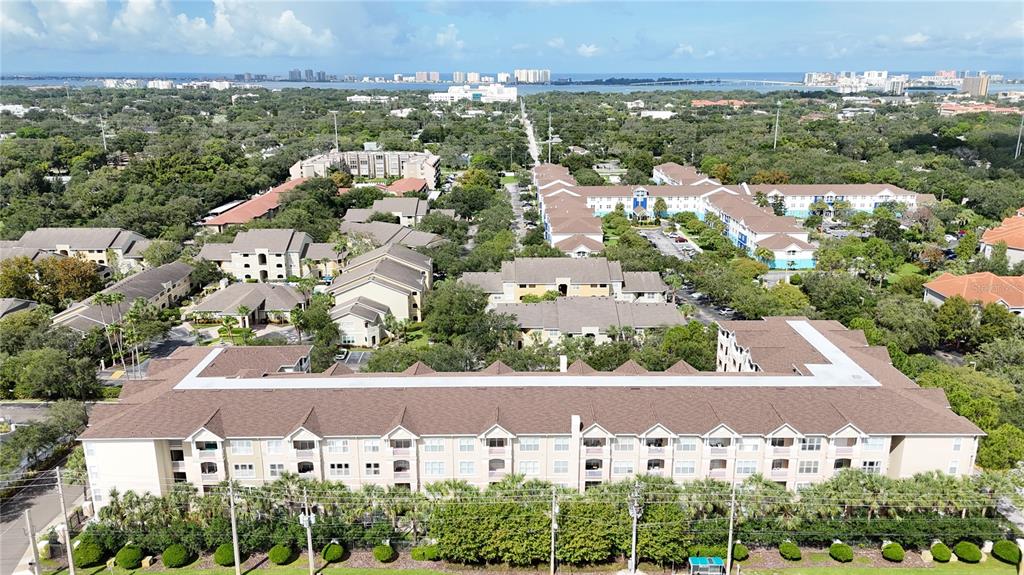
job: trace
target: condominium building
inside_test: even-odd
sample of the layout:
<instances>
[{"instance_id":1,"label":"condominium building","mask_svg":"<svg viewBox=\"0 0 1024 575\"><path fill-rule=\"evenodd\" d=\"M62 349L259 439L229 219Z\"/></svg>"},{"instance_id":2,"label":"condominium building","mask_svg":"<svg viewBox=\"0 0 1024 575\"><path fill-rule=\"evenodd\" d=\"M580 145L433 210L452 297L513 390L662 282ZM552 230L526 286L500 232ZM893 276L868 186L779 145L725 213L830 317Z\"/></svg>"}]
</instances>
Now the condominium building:
<instances>
[{"instance_id":1,"label":"condominium building","mask_svg":"<svg viewBox=\"0 0 1024 575\"><path fill-rule=\"evenodd\" d=\"M524 84L546 84L551 82L551 71L548 69L516 69L513 73L516 82Z\"/></svg>"},{"instance_id":2,"label":"condominium building","mask_svg":"<svg viewBox=\"0 0 1024 575\"><path fill-rule=\"evenodd\" d=\"M285 281L291 277L303 277L311 273L329 272L329 262L339 262L342 256L329 244L314 243L308 234L290 229L255 229L238 233L231 243L207 243L201 249L197 257L216 263L224 273L240 281L255 280L262 282Z\"/></svg>"},{"instance_id":3,"label":"condominium building","mask_svg":"<svg viewBox=\"0 0 1024 575\"><path fill-rule=\"evenodd\" d=\"M424 297L432 285L432 259L401 245L392 244L370 251L351 260L333 280L328 292L335 300L335 308L331 310L332 319L340 322L348 305L361 298L385 310L399 320L422 321Z\"/></svg>"},{"instance_id":4,"label":"condominium building","mask_svg":"<svg viewBox=\"0 0 1024 575\"><path fill-rule=\"evenodd\" d=\"M285 195L306 182L306 177L299 177L285 182L247 200L235 202L217 209L209 214L202 224L208 230L214 232L221 232L233 225L242 225L257 219L271 218L277 211Z\"/></svg>"},{"instance_id":5,"label":"condominium building","mask_svg":"<svg viewBox=\"0 0 1024 575\"><path fill-rule=\"evenodd\" d=\"M500 272L468 272L463 274L460 281L478 287L488 294L490 304L509 303L520 303L525 295L542 296L552 291L560 296L587 297L606 297L629 302L664 303L667 299L668 287L657 272L624 272L619 262L598 257L581 259L549 258L517 258L513 261L503 261Z\"/></svg>"},{"instance_id":6,"label":"condominium building","mask_svg":"<svg viewBox=\"0 0 1024 575\"><path fill-rule=\"evenodd\" d=\"M374 201L371 208L354 208L347 211L344 218L345 221L361 223L366 221L375 213L382 213L391 215L399 218L399 224L403 226L415 226L431 211L427 200L420 199L416 197L394 197L392 198L384 198Z\"/></svg>"},{"instance_id":7,"label":"condominium building","mask_svg":"<svg viewBox=\"0 0 1024 575\"><path fill-rule=\"evenodd\" d=\"M482 85L473 88L469 85L457 85L448 87L447 92L438 92L429 94L428 99L433 102L451 103L464 100L469 101L485 103L508 102L515 102L517 98L517 87L508 87L496 83ZM471 79L470 84L474 83Z\"/></svg>"},{"instance_id":8,"label":"condominium building","mask_svg":"<svg viewBox=\"0 0 1024 575\"><path fill-rule=\"evenodd\" d=\"M466 75L466 82L472 84L476 84L481 82L480 73L476 72L468 72Z\"/></svg>"},{"instance_id":9,"label":"condominium building","mask_svg":"<svg viewBox=\"0 0 1024 575\"><path fill-rule=\"evenodd\" d=\"M87 429L81 436L94 506L104 506L112 489L164 495L179 481L205 490L226 480L257 486L291 472L305 478L343 482L353 489L365 485L402 486L419 491L434 482L457 479L482 487L514 473L576 489L648 474L686 481L709 478L730 481L757 474L792 489L831 478L840 469L852 468L896 478L934 471L962 477L973 471L978 439L984 433L970 421L953 413L941 389L920 389L891 365L885 348L869 346L860 331L848 331L836 322L795 317L723 323L719 338L719 371L700 373L682 361L665 372L648 372L633 362L613 372L597 372L579 361L556 372L515 372L499 362L480 372L438 373L419 363L400 373L352 373L338 364L323 373L308 373L310 347L182 347L165 359L151 360L147 379L126 382L119 403L95 406Z\"/></svg>"},{"instance_id":10,"label":"condominium building","mask_svg":"<svg viewBox=\"0 0 1024 575\"><path fill-rule=\"evenodd\" d=\"M592 338L598 345L612 340L610 330L616 328L632 329L634 336L642 338L645 332L657 328L685 324L685 319L673 303L657 302L627 302L608 297L560 297L554 300L534 303L496 304L492 311L514 316L520 328L520 341L522 346L557 344L565 338Z\"/></svg>"},{"instance_id":11,"label":"condominium building","mask_svg":"<svg viewBox=\"0 0 1024 575\"><path fill-rule=\"evenodd\" d=\"M978 97L983 98L988 95L989 85L989 77L986 75L978 75L980 76L967 77L963 78L960 91L966 93L972 97Z\"/></svg>"},{"instance_id":12,"label":"condominium building","mask_svg":"<svg viewBox=\"0 0 1024 575\"><path fill-rule=\"evenodd\" d=\"M379 150L345 151L332 150L332 151L296 162L289 170L292 179L326 176L331 169L338 167L348 170L353 176L372 179L399 178L417 178L425 180L429 189L435 189L439 183L440 173L440 158L428 152L388 151Z\"/></svg>"},{"instance_id":13,"label":"condominium building","mask_svg":"<svg viewBox=\"0 0 1024 575\"><path fill-rule=\"evenodd\" d=\"M65 228L40 228L25 232L19 240L12 242L4 242L3 248L20 248L21 250L40 251L63 256L80 257L106 268L113 269L122 273L132 273L144 267L143 252L150 244L150 240L135 232L116 228Z\"/></svg>"},{"instance_id":14,"label":"condominium building","mask_svg":"<svg viewBox=\"0 0 1024 575\"><path fill-rule=\"evenodd\" d=\"M453 83L458 84L464 84L467 80L465 72L455 71L452 75L452 79Z\"/></svg>"}]
</instances>

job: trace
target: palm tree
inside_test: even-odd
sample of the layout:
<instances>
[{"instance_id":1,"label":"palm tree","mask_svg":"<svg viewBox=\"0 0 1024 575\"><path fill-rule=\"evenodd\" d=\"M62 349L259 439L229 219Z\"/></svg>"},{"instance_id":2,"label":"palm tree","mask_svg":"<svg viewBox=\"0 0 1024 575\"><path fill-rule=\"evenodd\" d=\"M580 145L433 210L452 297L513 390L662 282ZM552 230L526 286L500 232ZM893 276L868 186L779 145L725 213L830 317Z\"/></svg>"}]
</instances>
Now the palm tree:
<instances>
[{"instance_id":1,"label":"palm tree","mask_svg":"<svg viewBox=\"0 0 1024 575\"><path fill-rule=\"evenodd\" d=\"M237 319L233 316L228 315L223 317L221 320L222 327L218 330L221 335L223 340L225 336L229 337L234 344L235 340L234 328L238 323Z\"/></svg>"},{"instance_id":2,"label":"palm tree","mask_svg":"<svg viewBox=\"0 0 1024 575\"><path fill-rule=\"evenodd\" d=\"M754 256L760 261L771 267L774 265L775 257L775 253L771 250L765 247L757 247L754 251Z\"/></svg>"},{"instance_id":3,"label":"palm tree","mask_svg":"<svg viewBox=\"0 0 1024 575\"><path fill-rule=\"evenodd\" d=\"M249 327L250 314L252 313L252 309L245 305L241 305L237 307L237 313L241 318L241 327L245 328Z\"/></svg>"},{"instance_id":4,"label":"palm tree","mask_svg":"<svg viewBox=\"0 0 1024 575\"><path fill-rule=\"evenodd\" d=\"M123 338L124 334L122 329L118 329L116 322L123 318L123 314L121 308L121 304L125 298L124 294L119 292L111 292L105 296L107 304L112 306L116 305L116 313L112 308L111 323L115 329L117 336L118 351L121 357L122 367L127 372L127 367L124 352Z\"/></svg>"},{"instance_id":5,"label":"palm tree","mask_svg":"<svg viewBox=\"0 0 1024 575\"><path fill-rule=\"evenodd\" d=\"M100 293L93 295L93 301L99 309L101 317L101 323L103 327L105 338L107 342L112 364L115 360L115 356L108 322L106 320L104 312L106 306L111 304L111 298L110 294Z\"/></svg>"}]
</instances>

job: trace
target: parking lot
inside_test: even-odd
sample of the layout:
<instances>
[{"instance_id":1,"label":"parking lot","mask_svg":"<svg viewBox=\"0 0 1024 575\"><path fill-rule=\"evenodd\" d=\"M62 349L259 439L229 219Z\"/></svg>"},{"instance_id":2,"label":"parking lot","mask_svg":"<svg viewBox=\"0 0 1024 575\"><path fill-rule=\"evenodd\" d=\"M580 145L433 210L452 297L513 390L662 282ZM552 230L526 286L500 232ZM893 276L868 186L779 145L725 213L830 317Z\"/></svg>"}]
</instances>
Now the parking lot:
<instances>
[{"instance_id":1,"label":"parking lot","mask_svg":"<svg viewBox=\"0 0 1024 575\"><path fill-rule=\"evenodd\" d=\"M363 369L368 362L373 352L371 351L350 351L345 359L342 363L347 367L355 371L359 371Z\"/></svg>"},{"instance_id":2,"label":"parking lot","mask_svg":"<svg viewBox=\"0 0 1024 575\"><path fill-rule=\"evenodd\" d=\"M662 229L640 230L640 235L648 239L662 254L680 259L684 261L690 261L693 254L699 252L700 248L695 245L692 241L679 242L674 238L668 237Z\"/></svg>"}]
</instances>

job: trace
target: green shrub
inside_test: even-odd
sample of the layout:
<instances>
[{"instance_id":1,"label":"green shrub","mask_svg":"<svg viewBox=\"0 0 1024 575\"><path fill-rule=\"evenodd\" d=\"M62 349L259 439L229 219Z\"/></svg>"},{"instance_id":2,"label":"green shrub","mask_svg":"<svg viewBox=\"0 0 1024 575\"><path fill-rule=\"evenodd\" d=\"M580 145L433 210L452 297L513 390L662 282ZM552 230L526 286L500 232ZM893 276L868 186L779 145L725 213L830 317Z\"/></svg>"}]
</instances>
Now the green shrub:
<instances>
[{"instance_id":1,"label":"green shrub","mask_svg":"<svg viewBox=\"0 0 1024 575\"><path fill-rule=\"evenodd\" d=\"M117 566L126 569L138 569L141 565L143 554L142 549L136 545L128 544L118 551L115 558Z\"/></svg>"},{"instance_id":2,"label":"green shrub","mask_svg":"<svg viewBox=\"0 0 1024 575\"><path fill-rule=\"evenodd\" d=\"M418 561L436 561L439 559L440 555L437 545L423 545L411 549L411 559Z\"/></svg>"},{"instance_id":3,"label":"green shrub","mask_svg":"<svg viewBox=\"0 0 1024 575\"><path fill-rule=\"evenodd\" d=\"M394 560L397 556L397 554L391 546L387 545L378 545L373 548L373 555L377 561L384 563L388 563Z\"/></svg>"},{"instance_id":4,"label":"green shrub","mask_svg":"<svg viewBox=\"0 0 1024 575\"><path fill-rule=\"evenodd\" d=\"M82 542L73 552L73 559L76 566L81 567L89 567L101 564L104 557L104 551L98 544L91 542Z\"/></svg>"},{"instance_id":5,"label":"green shrub","mask_svg":"<svg viewBox=\"0 0 1024 575\"><path fill-rule=\"evenodd\" d=\"M225 567L234 566L234 552L232 544L226 543L217 547L214 554L214 561L217 565Z\"/></svg>"},{"instance_id":6,"label":"green shrub","mask_svg":"<svg viewBox=\"0 0 1024 575\"><path fill-rule=\"evenodd\" d=\"M736 561L744 561L749 558L749 550L745 545L741 544L735 544L733 547L733 559Z\"/></svg>"},{"instance_id":7,"label":"green shrub","mask_svg":"<svg viewBox=\"0 0 1024 575\"><path fill-rule=\"evenodd\" d=\"M272 547L268 553L268 559L273 563L277 565L284 565L290 563L294 560L294 550L288 545L279 544Z\"/></svg>"},{"instance_id":8,"label":"green shrub","mask_svg":"<svg viewBox=\"0 0 1024 575\"><path fill-rule=\"evenodd\" d=\"M846 544L837 542L832 544L829 548L829 555L834 560L841 563L850 563L853 559L853 552L851 547Z\"/></svg>"},{"instance_id":9,"label":"green shrub","mask_svg":"<svg viewBox=\"0 0 1024 575\"><path fill-rule=\"evenodd\" d=\"M718 557L725 558L727 553L727 547L723 545L696 545L689 549L689 556L706 557Z\"/></svg>"},{"instance_id":10,"label":"green shrub","mask_svg":"<svg viewBox=\"0 0 1024 575\"><path fill-rule=\"evenodd\" d=\"M789 561L797 561L801 559L802 555L798 546L789 540L779 545L779 554L785 559Z\"/></svg>"},{"instance_id":11,"label":"green shrub","mask_svg":"<svg viewBox=\"0 0 1024 575\"><path fill-rule=\"evenodd\" d=\"M192 556L182 544L173 544L165 549L162 554L161 559L165 566L171 568L179 568L189 563Z\"/></svg>"},{"instance_id":12,"label":"green shrub","mask_svg":"<svg viewBox=\"0 0 1024 575\"><path fill-rule=\"evenodd\" d=\"M334 563L340 561L344 555L345 549L342 545L336 542L331 542L323 548L321 555L324 560L329 563Z\"/></svg>"},{"instance_id":13,"label":"green shrub","mask_svg":"<svg viewBox=\"0 0 1024 575\"><path fill-rule=\"evenodd\" d=\"M1012 565L1016 565L1020 563L1021 559L1021 550L1014 542L1007 540L1000 540L995 543L991 552L992 556L1001 561Z\"/></svg>"},{"instance_id":14,"label":"green shrub","mask_svg":"<svg viewBox=\"0 0 1024 575\"><path fill-rule=\"evenodd\" d=\"M933 559L938 562L943 563L950 561L952 553L948 546L941 542L936 542L930 549Z\"/></svg>"},{"instance_id":15,"label":"green shrub","mask_svg":"<svg viewBox=\"0 0 1024 575\"><path fill-rule=\"evenodd\" d=\"M905 556L905 552L902 546L898 543L893 542L884 546L882 550L882 555L884 559L893 562L902 562Z\"/></svg>"},{"instance_id":16,"label":"green shrub","mask_svg":"<svg viewBox=\"0 0 1024 575\"><path fill-rule=\"evenodd\" d=\"M961 541L954 546L953 551L960 561L968 563L978 563L982 557L982 553L976 544L966 541Z\"/></svg>"}]
</instances>

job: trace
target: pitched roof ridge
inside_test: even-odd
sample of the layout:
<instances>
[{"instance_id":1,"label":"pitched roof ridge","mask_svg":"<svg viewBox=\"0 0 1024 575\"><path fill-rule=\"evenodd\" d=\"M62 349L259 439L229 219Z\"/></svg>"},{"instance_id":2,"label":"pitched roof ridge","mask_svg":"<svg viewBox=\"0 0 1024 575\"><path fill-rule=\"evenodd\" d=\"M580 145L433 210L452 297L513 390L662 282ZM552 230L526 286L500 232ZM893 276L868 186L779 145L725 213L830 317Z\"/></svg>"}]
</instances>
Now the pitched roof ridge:
<instances>
[{"instance_id":1,"label":"pitched roof ridge","mask_svg":"<svg viewBox=\"0 0 1024 575\"><path fill-rule=\"evenodd\" d=\"M615 373L636 375L649 373L649 371L632 359L629 359L611 372Z\"/></svg>"},{"instance_id":2,"label":"pitched roof ridge","mask_svg":"<svg viewBox=\"0 0 1024 575\"><path fill-rule=\"evenodd\" d=\"M436 373L430 366L421 361L417 361L403 371L401 373L405 375L424 375Z\"/></svg>"}]
</instances>

